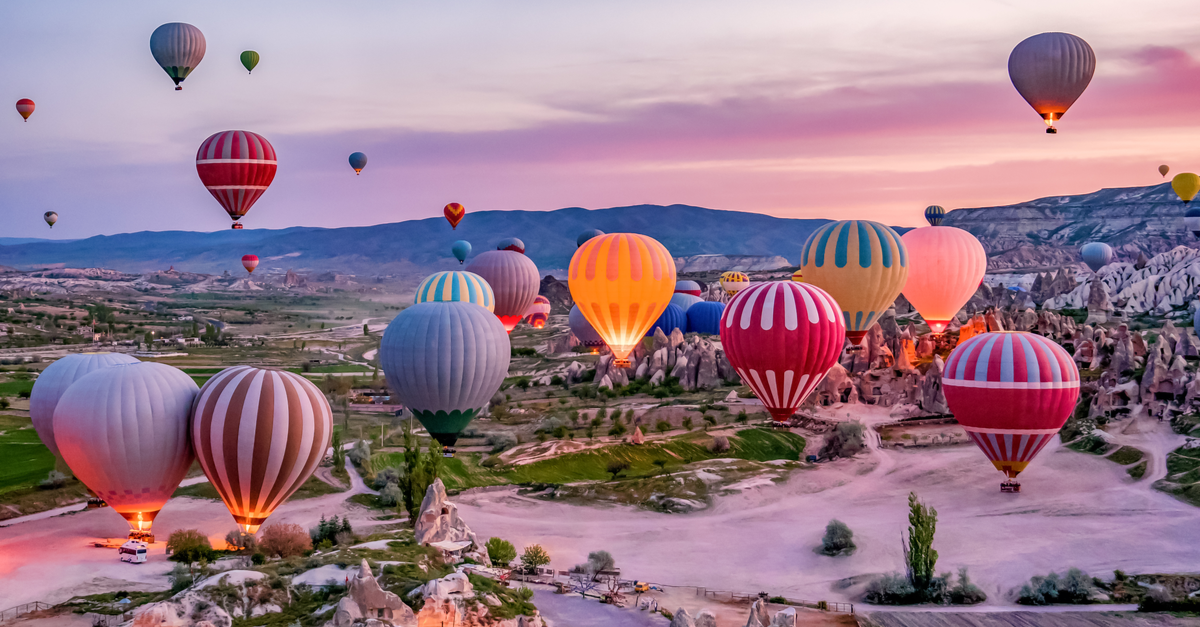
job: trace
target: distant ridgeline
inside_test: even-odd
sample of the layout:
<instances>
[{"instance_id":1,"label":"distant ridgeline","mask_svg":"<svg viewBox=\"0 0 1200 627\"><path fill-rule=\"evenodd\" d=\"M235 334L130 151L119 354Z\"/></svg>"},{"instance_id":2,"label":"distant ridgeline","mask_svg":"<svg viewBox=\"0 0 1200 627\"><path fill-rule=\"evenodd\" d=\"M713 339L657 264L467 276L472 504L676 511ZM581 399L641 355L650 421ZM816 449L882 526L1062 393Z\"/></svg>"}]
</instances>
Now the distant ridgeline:
<instances>
[{"instance_id":1,"label":"distant ridgeline","mask_svg":"<svg viewBox=\"0 0 1200 627\"><path fill-rule=\"evenodd\" d=\"M802 246L808 235L828 219L786 219L753 213L714 210L683 205L641 205L597 210L570 208L546 212L524 211L472 211L453 232L440 213L426 219L364 227L225 230L209 233L179 231L131 233L64 242L38 241L0 246L0 264L26 269L57 267L101 267L140 273L175 267L182 271L218 274L224 271L241 272L240 256L252 252L262 260L258 272L293 269L304 272L333 271L369 276L416 273L462 268L449 250L453 242L462 238L472 243L475 254L494 248L501 239L519 236L527 245L526 253L543 270L567 269L579 233L592 227L607 232L639 232L660 240L676 258L710 255L784 258L760 260L785 265L798 263Z\"/></svg>"}]
</instances>

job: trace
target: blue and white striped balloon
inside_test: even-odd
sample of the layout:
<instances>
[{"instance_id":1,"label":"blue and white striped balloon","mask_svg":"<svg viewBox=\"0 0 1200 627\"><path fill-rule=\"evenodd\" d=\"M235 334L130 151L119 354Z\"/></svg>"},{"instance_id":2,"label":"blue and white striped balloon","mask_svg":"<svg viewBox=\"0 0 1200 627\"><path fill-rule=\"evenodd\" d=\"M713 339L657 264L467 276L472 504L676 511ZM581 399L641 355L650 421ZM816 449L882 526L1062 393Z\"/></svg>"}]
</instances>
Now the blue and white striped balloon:
<instances>
[{"instance_id":1,"label":"blue and white striped balloon","mask_svg":"<svg viewBox=\"0 0 1200 627\"><path fill-rule=\"evenodd\" d=\"M417 288L414 304L426 302L466 302L475 303L494 313L495 297L492 289L488 282L478 275L468 271L445 271L428 276Z\"/></svg>"}]
</instances>

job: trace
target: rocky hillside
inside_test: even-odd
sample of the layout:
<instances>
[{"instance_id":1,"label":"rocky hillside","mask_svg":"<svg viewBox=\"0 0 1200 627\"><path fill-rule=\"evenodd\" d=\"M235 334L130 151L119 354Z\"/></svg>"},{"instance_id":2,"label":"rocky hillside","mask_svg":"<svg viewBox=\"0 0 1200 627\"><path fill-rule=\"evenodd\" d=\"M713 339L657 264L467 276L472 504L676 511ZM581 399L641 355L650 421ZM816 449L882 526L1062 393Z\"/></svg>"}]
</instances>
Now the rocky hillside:
<instances>
[{"instance_id":1,"label":"rocky hillside","mask_svg":"<svg viewBox=\"0 0 1200 627\"><path fill-rule=\"evenodd\" d=\"M1182 245L1194 246L1195 240L1183 227L1185 208L1167 183L1146 187L1107 189L1083 195L1047 197L1009 206L957 209L947 215L944 224L965 229L978 237L990 255L989 269L994 271L1016 269L1039 270L1079 264L1078 248L1088 241L1102 241L1112 245L1120 261L1134 261L1141 252L1150 257Z\"/></svg>"}]
</instances>

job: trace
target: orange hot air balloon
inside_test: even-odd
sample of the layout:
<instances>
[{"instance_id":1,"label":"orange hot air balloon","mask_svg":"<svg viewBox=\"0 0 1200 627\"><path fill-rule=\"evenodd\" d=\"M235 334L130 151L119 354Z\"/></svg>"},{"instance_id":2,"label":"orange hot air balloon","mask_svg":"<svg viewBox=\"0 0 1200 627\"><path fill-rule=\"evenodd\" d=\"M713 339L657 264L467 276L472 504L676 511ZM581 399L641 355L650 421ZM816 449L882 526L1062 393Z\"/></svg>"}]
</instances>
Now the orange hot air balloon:
<instances>
[{"instance_id":1,"label":"orange hot air balloon","mask_svg":"<svg viewBox=\"0 0 1200 627\"><path fill-rule=\"evenodd\" d=\"M612 233L587 239L575 252L568 271L570 292L575 302L587 320L611 348L617 367L631 367L629 355L666 308L673 294L676 282L676 266L668 250L657 240L644 235L629 233Z\"/></svg>"},{"instance_id":2,"label":"orange hot air balloon","mask_svg":"<svg viewBox=\"0 0 1200 627\"><path fill-rule=\"evenodd\" d=\"M987 255L980 242L969 232L954 227L932 226L908 231L901 238L908 252L909 268L903 294L924 319L934 334L943 333L950 321L975 293L986 271Z\"/></svg>"},{"instance_id":3,"label":"orange hot air balloon","mask_svg":"<svg viewBox=\"0 0 1200 627\"><path fill-rule=\"evenodd\" d=\"M452 229L456 229L457 226L461 221L465 215L465 210L464 206L458 203L450 203L444 207L444 213L445 217L452 227Z\"/></svg>"},{"instance_id":4,"label":"orange hot air balloon","mask_svg":"<svg viewBox=\"0 0 1200 627\"><path fill-rule=\"evenodd\" d=\"M24 98L17 101L16 108L21 116L27 121L35 109L35 103L30 99Z\"/></svg>"}]
</instances>

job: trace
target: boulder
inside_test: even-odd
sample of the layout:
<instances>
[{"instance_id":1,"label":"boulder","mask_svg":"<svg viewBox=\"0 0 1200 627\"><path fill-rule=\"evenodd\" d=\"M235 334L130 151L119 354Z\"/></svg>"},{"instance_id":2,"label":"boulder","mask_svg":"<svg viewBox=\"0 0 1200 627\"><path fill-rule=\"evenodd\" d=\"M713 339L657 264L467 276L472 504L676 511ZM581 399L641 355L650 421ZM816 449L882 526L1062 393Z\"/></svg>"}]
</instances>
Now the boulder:
<instances>
[{"instance_id":1,"label":"boulder","mask_svg":"<svg viewBox=\"0 0 1200 627\"><path fill-rule=\"evenodd\" d=\"M695 623L695 627L717 627L716 615L710 610L706 609L701 609L695 617L694 621Z\"/></svg>"},{"instance_id":2,"label":"boulder","mask_svg":"<svg viewBox=\"0 0 1200 627\"><path fill-rule=\"evenodd\" d=\"M609 373L606 375L610 380L613 387L620 387L628 385L629 381L628 373L630 369L614 367L610 369Z\"/></svg>"},{"instance_id":3,"label":"boulder","mask_svg":"<svg viewBox=\"0 0 1200 627\"><path fill-rule=\"evenodd\" d=\"M376 580L365 558L363 558L358 576L350 578L348 594L339 600L332 619L326 623L324 627L349 627L366 624L373 619L384 625L393 625L397 627L417 627L417 619L412 610L396 594L382 589Z\"/></svg>"},{"instance_id":4,"label":"boulder","mask_svg":"<svg viewBox=\"0 0 1200 627\"><path fill-rule=\"evenodd\" d=\"M649 371L650 363L649 358L644 358L638 365L635 371L635 379L641 379L647 375Z\"/></svg>"},{"instance_id":5,"label":"boulder","mask_svg":"<svg viewBox=\"0 0 1200 627\"><path fill-rule=\"evenodd\" d=\"M678 328L674 328L668 338L668 346L672 349L676 349L682 345L685 341L683 332Z\"/></svg>"},{"instance_id":6,"label":"boulder","mask_svg":"<svg viewBox=\"0 0 1200 627\"><path fill-rule=\"evenodd\" d=\"M607 374L600 378L597 387L599 388L614 389L612 381Z\"/></svg>"},{"instance_id":7,"label":"boulder","mask_svg":"<svg viewBox=\"0 0 1200 627\"><path fill-rule=\"evenodd\" d=\"M727 356L723 350L716 350L717 360L717 364L718 374L722 381L739 381L739 376L728 360Z\"/></svg>"},{"instance_id":8,"label":"boulder","mask_svg":"<svg viewBox=\"0 0 1200 627\"><path fill-rule=\"evenodd\" d=\"M762 599L756 599L752 604L747 622L745 627L769 627L770 621L766 606Z\"/></svg>"},{"instance_id":9,"label":"boulder","mask_svg":"<svg viewBox=\"0 0 1200 627\"><path fill-rule=\"evenodd\" d=\"M228 613L218 605L210 602L194 591L189 591L168 600L143 606L135 611L135 617L131 624L132 627L231 627L232 619Z\"/></svg>"},{"instance_id":10,"label":"boulder","mask_svg":"<svg viewBox=\"0 0 1200 627\"><path fill-rule=\"evenodd\" d=\"M719 386L721 381L718 371L717 352L714 344L708 340L702 340L698 351L699 361L695 377L695 389L713 389Z\"/></svg>"},{"instance_id":11,"label":"boulder","mask_svg":"<svg viewBox=\"0 0 1200 627\"><path fill-rule=\"evenodd\" d=\"M682 386L686 372L690 370L688 367L688 361L686 355L678 355L676 358L674 367L671 369L670 376L673 377L679 378Z\"/></svg>"},{"instance_id":12,"label":"boulder","mask_svg":"<svg viewBox=\"0 0 1200 627\"><path fill-rule=\"evenodd\" d=\"M696 627L696 623L685 608L680 607L674 614L669 627Z\"/></svg>"},{"instance_id":13,"label":"boulder","mask_svg":"<svg viewBox=\"0 0 1200 627\"><path fill-rule=\"evenodd\" d=\"M430 485L422 502L419 516L414 527L414 534L419 545L426 545L433 542L450 541L470 541L477 544L475 535L458 515L457 506L447 500L444 484L439 477Z\"/></svg>"},{"instance_id":14,"label":"boulder","mask_svg":"<svg viewBox=\"0 0 1200 627\"><path fill-rule=\"evenodd\" d=\"M1108 289L1103 279L1099 281L1093 280L1089 282L1090 289L1088 290L1087 303L1088 316L1085 322L1087 324L1102 324L1108 321L1109 313L1114 309L1109 298Z\"/></svg>"},{"instance_id":15,"label":"boulder","mask_svg":"<svg viewBox=\"0 0 1200 627\"><path fill-rule=\"evenodd\" d=\"M635 445L641 445L645 443L645 438L640 426L636 426L630 439L630 442Z\"/></svg>"},{"instance_id":16,"label":"boulder","mask_svg":"<svg viewBox=\"0 0 1200 627\"><path fill-rule=\"evenodd\" d=\"M596 366L596 372L594 380L598 382L606 376L610 369L614 357L610 354L601 355L597 361Z\"/></svg>"},{"instance_id":17,"label":"boulder","mask_svg":"<svg viewBox=\"0 0 1200 627\"><path fill-rule=\"evenodd\" d=\"M663 370L658 370L650 377L649 384L652 386L657 386L662 384L666 376L665 371Z\"/></svg>"},{"instance_id":18,"label":"boulder","mask_svg":"<svg viewBox=\"0 0 1200 627\"><path fill-rule=\"evenodd\" d=\"M935 355L933 361L927 371L920 379L918 384L917 403L924 411L933 414L948 414L949 410L944 393L942 381L945 365L940 355Z\"/></svg>"},{"instance_id":19,"label":"boulder","mask_svg":"<svg viewBox=\"0 0 1200 627\"><path fill-rule=\"evenodd\" d=\"M656 327L653 336L652 347L651 351L656 352L669 346L670 342L666 334L663 332L662 327Z\"/></svg>"},{"instance_id":20,"label":"boulder","mask_svg":"<svg viewBox=\"0 0 1200 627\"><path fill-rule=\"evenodd\" d=\"M421 589L422 596L426 599L441 601L457 598L470 599L476 596L472 585L466 575L460 572L454 572L442 578L428 581Z\"/></svg>"},{"instance_id":21,"label":"boulder","mask_svg":"<svg viewBox=\"0 0 1200 627\"><path fill-rule=\"evenodd\" d=\"M795 608L788 607L776 613L771 622L769 627L796 627L797 623L797 613Z\"/></svg>"},{"instance_id":22,"label":"boulder","mask_svg":"<svg viewBox=\"0 0 1200 627\"><path fill-rule=\"evenodd\" d=\"M582 364L576 361L572 361L570 365L568 366L565 377L571 383L577 382L581 379L584 372L586 370Z\"/></svg>"}]
</instances>

